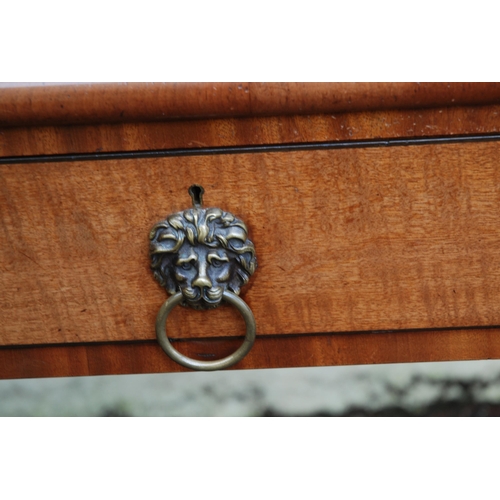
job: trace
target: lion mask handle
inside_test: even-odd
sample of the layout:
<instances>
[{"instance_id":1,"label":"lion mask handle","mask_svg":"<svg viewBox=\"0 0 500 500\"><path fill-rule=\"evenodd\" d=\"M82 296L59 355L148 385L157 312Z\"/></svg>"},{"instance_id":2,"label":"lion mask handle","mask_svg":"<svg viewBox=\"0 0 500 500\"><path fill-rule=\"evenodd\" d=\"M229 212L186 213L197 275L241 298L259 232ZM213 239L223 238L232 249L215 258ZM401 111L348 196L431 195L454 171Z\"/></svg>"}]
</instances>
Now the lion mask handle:
<instances>
[{"instance_id":1,"label":"lion mask handle","mask_svg":"<svg viewBox=\"0 0 500 500\"><path fill-rule=\"evenodd\" d=\"M257 267L257 262L254 245L248 238L248 231L244 222L230 213L218 208L203 208L203 197L204 189L198 185L192 185L188 191L192 199L193 207L170 215L153 226L149 234L150 244L151 268L155 278L166 291L171 295L161 307L156 320L156 332L158 341L163 349L171 358L185 367L197 370L211 371L229 367L240 361L250 350L255 340L256 330L255 321L252 311L239 296L241 287L247 283ZM215 361L200 361L189 358L173 348L166 333L166 323L169 312L177 305L202 310L217 308L223 301L235 306L243 316L246 324L246 335L242 346L228 357Z\"/></svg>"}]
</instances>

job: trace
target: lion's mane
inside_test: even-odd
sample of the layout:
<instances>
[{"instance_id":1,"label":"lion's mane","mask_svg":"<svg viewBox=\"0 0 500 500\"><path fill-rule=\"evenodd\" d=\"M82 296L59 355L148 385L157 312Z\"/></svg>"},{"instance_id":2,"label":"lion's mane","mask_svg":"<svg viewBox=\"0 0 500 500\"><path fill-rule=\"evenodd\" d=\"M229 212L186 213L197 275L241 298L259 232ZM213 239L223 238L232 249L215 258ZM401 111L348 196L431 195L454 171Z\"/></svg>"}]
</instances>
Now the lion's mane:
<instances>
[{"instance_id":1,"label":"lion's mane","mask_svg":"<svg viewBox=\"0 0 500 500\"><path fill-rule=\"evenodd\" d=\"M173 272L176 256L183 243L187 240L192 245L202 244L212 248L223 248L234 253L239 264L235 277L228 284L229 289L234 293L238 294L241 287L248 282L249 278L255 271L257 264L254 245L248 238L248 233L245 223L229 212L225 212L218 208L194 208L173 214L155 225L152 229L149 236L150 242L151 268L157 281L172 295L178 291Z\"/></svg>"}]
</instances>

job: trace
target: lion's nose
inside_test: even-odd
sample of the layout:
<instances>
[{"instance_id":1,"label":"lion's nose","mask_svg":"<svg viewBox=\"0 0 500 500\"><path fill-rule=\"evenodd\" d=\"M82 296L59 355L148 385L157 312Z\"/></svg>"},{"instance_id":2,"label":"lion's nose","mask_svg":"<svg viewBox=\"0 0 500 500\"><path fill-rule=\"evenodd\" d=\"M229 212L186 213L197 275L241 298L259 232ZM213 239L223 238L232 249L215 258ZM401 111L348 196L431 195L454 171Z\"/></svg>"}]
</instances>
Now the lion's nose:
<instances>
[{"instance_id":1,"label":"lion's nose","mask_svg":"<svg viewBox=\"0 0 500 500\"><path fill-rule=\"evenodd\" d=\"M213 283L207 278L209 277L201 275L203 276L199 276L193 281L192 286L194 287L198 287L202 292L204 288L211 288Z\"/></svg>"}]
</instances>

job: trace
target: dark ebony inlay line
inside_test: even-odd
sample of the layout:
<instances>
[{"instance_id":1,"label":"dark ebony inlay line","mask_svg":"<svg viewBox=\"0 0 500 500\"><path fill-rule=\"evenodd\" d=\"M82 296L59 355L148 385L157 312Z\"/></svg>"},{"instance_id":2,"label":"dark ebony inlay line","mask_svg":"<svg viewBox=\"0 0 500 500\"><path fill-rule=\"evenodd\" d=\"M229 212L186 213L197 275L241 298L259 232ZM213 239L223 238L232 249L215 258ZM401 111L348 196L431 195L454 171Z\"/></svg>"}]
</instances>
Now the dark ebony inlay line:
<instances>
[{"instance_id":1,"label":"dark ebony inlay line","mask_svg":"<svg viewBox=\"0 0 500 500\"><path fill-rule=\"evenodd\" d=\"M113 160L190 156L222 155L229 154L286 152L316 150L380 147L409 146L477 142L500 141L500 134L455 136L394 139L376 139L370 140L315 142L309 143L243 146L210 147L204 148L186 148L143 151L82 153L45 155L0 157L0 164L11 164L84 161Z\"/></svg>"}]
</instances>

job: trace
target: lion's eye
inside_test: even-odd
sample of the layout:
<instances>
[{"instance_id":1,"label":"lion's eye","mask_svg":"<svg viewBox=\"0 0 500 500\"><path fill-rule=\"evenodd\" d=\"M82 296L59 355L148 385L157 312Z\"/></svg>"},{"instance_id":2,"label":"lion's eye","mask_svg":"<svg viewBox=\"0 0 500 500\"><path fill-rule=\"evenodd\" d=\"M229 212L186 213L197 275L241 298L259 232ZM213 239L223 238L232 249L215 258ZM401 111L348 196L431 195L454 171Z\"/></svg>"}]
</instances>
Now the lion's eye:
<instances>
[{"instance_id":1,"label":"lion's eye","mask_svg":"<svg viewBox=\"0 0 500 500\"><path fill-rule=\"evenodd\" d=\"M214 267L218 268L222 266L223 262L219 260L215 259L212 259L211 264Z\"/></svg>"},{"instance_id":2,"label":"lion's eye","mask_svg":"<svg viewBox=\"0 0 500 500\"><path fill-rule=\"evenodd\" d=\"M181 268L185 270L190 270L192 267L192 263L190 262L185 262L181 264Z\"/></svg>"}]
</instances>

